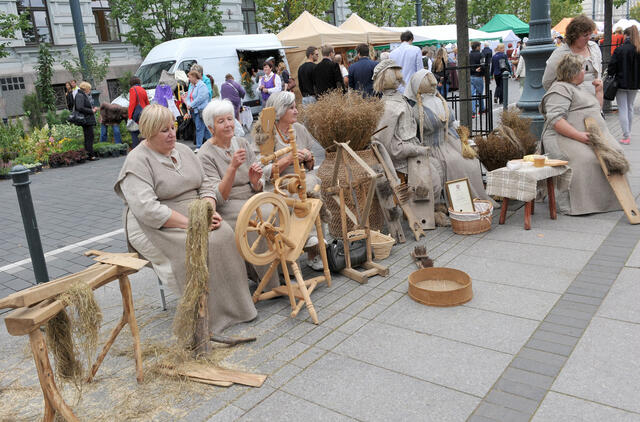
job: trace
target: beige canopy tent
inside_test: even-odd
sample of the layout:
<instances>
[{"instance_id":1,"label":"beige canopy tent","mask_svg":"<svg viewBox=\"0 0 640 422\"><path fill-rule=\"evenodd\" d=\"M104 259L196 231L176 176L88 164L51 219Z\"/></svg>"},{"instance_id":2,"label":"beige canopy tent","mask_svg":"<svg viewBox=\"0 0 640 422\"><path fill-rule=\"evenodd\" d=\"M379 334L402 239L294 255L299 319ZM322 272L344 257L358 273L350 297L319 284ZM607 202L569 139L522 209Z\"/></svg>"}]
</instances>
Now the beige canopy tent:
<instances>
[{"instance_id":1,"label":"beige canopy tent","mask_svg":"<svg viewBox=\"0 0 640 422\"><path fill-rule=\"evenodd\" d=\"M385 30L374 25L365 20L355 13L350 14L352 15L338 28L340 29L366 35L368 43L376 45L379 44L387 44L400 42L400 33Z\"/></svg>"},{"instance_id":2,"label":"beige canopy tent","mask_svg":"<svg viewBox=\"0 0 640 422\"><path fill-rule=\"evenodd\" d=\"M305 10L299 17L277 35L282 44L286 47L286 55L290 70L292 76L297 79L297 73L298 67L306 60L305 53L307 47L314 46L319 48L324 44L329 44L336 48L343 48L347 47L352 48L361 43L366 43L367 39L366 35L340 29L317 18ZM299 91L295 93L299 96Z\"/></svg>"}]
</instances>

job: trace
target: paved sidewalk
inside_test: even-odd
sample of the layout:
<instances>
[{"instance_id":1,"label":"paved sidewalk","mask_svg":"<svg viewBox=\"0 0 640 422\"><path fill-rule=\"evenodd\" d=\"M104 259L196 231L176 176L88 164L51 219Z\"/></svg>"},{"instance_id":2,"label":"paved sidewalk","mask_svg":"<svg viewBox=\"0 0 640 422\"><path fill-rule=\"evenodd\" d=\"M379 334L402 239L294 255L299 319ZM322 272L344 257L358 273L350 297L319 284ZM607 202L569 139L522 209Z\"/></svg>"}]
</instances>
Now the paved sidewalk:
<instances>
[{"instance_id":1,"label":"paved sidewalk","mask_svg":"<svg viewBox=\"0 0 640 422\"><path fill-rule=\"evenodd\" d=\"M270 376L260 389L236 386L227 389L200 385L183 385L184 393L166 390L173 381L153 378L140 386L135 383L133 362L126 351L130 344L127 331L119 339L93 384L83 387L83 400L74 407L83 420L229 421L270 420L488 421L639 420L640 363L636 357L640 335L640 313L636 305L640 289L636 282L640 274L640 226L630 226L621 211L582 217L560 216L550 221L544 204L537 205L530 232L523 230L523 209L509 212L506 225L495 224L490 232L472 236L454 235L448 227L429 231L425 243L436 265L462 269L473 278L474 299L465 305L451 308L425 307L407 297L407 277L415 268L408 255L415 241L395 246L385 264L391 268L389 277L374 277L365 286L337 275L331 288L319 287L312 295L321 323L315 327L305 310L292 319L285 298L258 303L259 318L230 332L257 335L257 343L239 347L223 362ZM34 177L34 198L47 197L47 207L36 205L43 238L55 238L57 232L75 233L75 227L60 228L82 217L77 229L92 225L92 217L103 224L102 231L79 236L77 241L120 229L120 203L110 189L121 162L114 159L68 169L46 172ZM0 408L10 420L37 420L42 415L42 399L30 356L25 351L26 339L9 336L0 323ZM145 351L154 342L168 342L176 301L170 294L168 311L162 312L154 273L146 269L131 277ZM78 254L86 247L124 251L122 235L116 235L54 256L63 271L66 261L82 266L90 261ZM96 293L106 318L101 333L103 340L122 313L116 286L107 286ZM633 168L640 159L640 136L634 136L630 145L624 147ZM0 192L2 202L11 204L12 186L2 182ZM629 175L633 193L640 193L640 174ZM2 211L15 220L10 227L21 227L18 212ZM619 133L616 114L607 119L616 137ZM63 173L73 182L54 191ZM67 385L64 396L74 404L75 390ZM22 270L4 283L10 287ZM69 206L63 195L77 199ZM153 362L153 352L144 361ZM162 406L155 406L160 395Z\"/></svg>"}]
</instances>

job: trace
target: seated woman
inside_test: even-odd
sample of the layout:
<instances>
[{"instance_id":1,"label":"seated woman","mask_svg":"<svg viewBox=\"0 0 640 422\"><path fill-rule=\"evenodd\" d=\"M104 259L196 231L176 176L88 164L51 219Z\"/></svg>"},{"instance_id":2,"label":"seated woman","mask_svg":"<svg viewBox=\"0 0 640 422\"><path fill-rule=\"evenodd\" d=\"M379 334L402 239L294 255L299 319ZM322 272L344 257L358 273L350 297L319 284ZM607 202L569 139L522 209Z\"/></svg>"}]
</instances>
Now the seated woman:
<instances>
[{"instance_id":1,"label":"seated woman","mask_svg":"<svg viewBox=\"0 0 640 422\"><path fill-rule=\"evenodd\" d=\"M228 100L213 100L208 104L203 113L203 121L213 136L200 148L197 156L202 165L205 175L213 186L218 212L234 231L239 213L245 202L255 194L263 190L263 170L253 150L245 139L234 135L235 121L233 104ZM259 282L269 266L255 268L258 277L253 274L254 268L249 265L248 270L254 281ZM276 273L268 287L273 288L279 286L277 274ZM263 210L263 215L269 215L270 210ZM250 235L257 236L253 231Z\"/></svg>"},{"instance_id":2,"label":"seated woman","mask_svg":"<svg viewBox=\"0 0 640 422\"><path fill-rule=\"evenodd\" d=\"M612 188L608 182L592 148L588 145L589 139L585 126L584 119L590 117L596 120L604 137L611 148L622 151L610 133L604 120L601 115L602 85L596 85L596 96L588 89L582 86L585 77L584 60L580 55L567 54L558 62L556 78L542 99L540 110L545 118L545 122L542 134L542 140L545 150L551 158L568 160L573 172L570 186L568 192L560 192L557 196L557 206L559 211L571 215L576 215L617 210L621 208Z\"/></svg>"},{"instance_id":3,"label":"seated woman","mask_svg":"<svg viewBox=\"0 0 640 422\"><path fill-rule=\"evenodd\" d=\"M314 187L321 183L314 170L314 166L320 165L324 158L324 150L303 124L297 122L298 111L295 102L295 95L291 92L280 91L271 95L266 102L266 107L274 107L276 112L276 122L274 126L275 146L274 151L286 148L289 135L289 127L293 126L298 152L298 161L305 166L306 174L306 185L310 197L319 197L319 193L313 192ZM292 153L281 156L277 161L280 176L294 173ZM308 254L308 265L318 272L323 268L321 259L312 249ZM260 120L254 126L253 136L257 146L267 141L267 136L261 129ZM263 169L267 190L273 190L272 172L273 165L268 163ZM314 229L305 247L311 247L317 245L318 241Z\"/></svg>"},{"instance_id":4,"label":"seated woman","mask_svg":"<svg viewBox=\"0 0 640 422\"><path fill-rule=\"evenodd\" d=\"M405 91L404 95L415 104L413 108L415 119L419 126L423 146L430 146L430 159L437 171L432 173L432 178L439 178L438 182L434 181L434 185L444 186L444 182L468 177L473 198L493 201L486 193L482 180L481 167L478 158L463 158L461 140L456 130L459 123L452 117L453 113L446 101L437 91L437 80L431 72L423 69L413 75Z\"/></svg>"},{"instance_id":5,"label":"seated woman","mask_svg":"<svg viewBox=\"0 0 640 422\"><path fill-rule=\"evenodd\" d=\"M205 176L201 165L195 155L188 147L176 142L174 118L170 110L159 105L145 107L138 125L145 140L127 156L114 187L117 194L125 203L125 230L130 246L151 262L158 276L181 295L186 284L185 251L186 231L188 224L188 205L197 198L205 198L216 206L216 193L213 185ZM208 288L211 293L208 298L209 318L209 330L217 334L233 324L253 320L257 314L246 282L247 276L242 258L234 247L227 247L235 244L233 229L215 212L210 226L208 255L209 279Z\"/></svg>"}]
</instances>

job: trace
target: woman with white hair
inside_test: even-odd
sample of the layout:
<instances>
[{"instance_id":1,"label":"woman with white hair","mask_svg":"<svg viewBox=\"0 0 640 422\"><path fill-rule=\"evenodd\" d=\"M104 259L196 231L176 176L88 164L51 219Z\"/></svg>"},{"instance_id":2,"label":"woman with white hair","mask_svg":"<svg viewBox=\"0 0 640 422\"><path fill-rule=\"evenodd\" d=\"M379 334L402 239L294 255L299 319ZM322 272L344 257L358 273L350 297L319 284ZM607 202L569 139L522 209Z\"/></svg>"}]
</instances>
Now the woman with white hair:
<instances>
[{"instance_id":1,"label":"woman with white hair","mask_svg":"<svg viewBox=\"0 0 640 422\"><path fill-rule=\"evenodd\" d=\"M233 104L228 100L213 100L208 104L203 113L203 121L213 136L202 145L198 153L198 158L209 181L213 186L218 211L224 220L235 230L236 222L241 209L248 199L257 193L262 191L264 186L262 167L258 161L253 150L246 139L234 135L235 121ZM246 265L250 277L258 283L269 267ZM269 287L277 287L279 283L275 273ZM263 213L267 216L271 210L263 209Z\"/></svg>"},{"instance_id":2,"label":"woman with white hair","mask_svg":"<svg viewBox=\"0 0 640 422\"><path fill-rule=\"evenodd\" d=\"M125 231L129 246L150 261L158 276L180 295L184 292L186 281L186 236L188 224L188 207L193 200L200 198L210 201L216 211L216 191L212 183L206 178L201 164L189 147L176 142L174 116L168 108L155 104L144 108L138 125L145 140L127 156L114 187L115 192L125 203ZM220 334L228 326L254 319L257 313L248 288L246 268L241 257L235 247L227 247L234 244L234 234L232 228L214 211L208 238L208 267L209 271L208 290L209 328L212 333Z\"/></svg>"},{"instance_id":3,"label":"woman with white hair","mask_svg":"<svg viewBox=\"0 0 640 422\"><path fill-rule=\"evenodd\" d=\"M266 103L266 107L274 107L276 112L276 122L273 129L275 140L274 152L287 147L289 139L289 126L293 127L298 153L298 161L305 166L306 174L306 183L309 196L319 197L313 190L316 185L320 185L320 181L314 170L315 165L319 166L324 159L324 150L302 123L297 122L298 111L295 102L295 95L291 92L281 91L270 96ZM294 173L292 153L281 156L278 160L278 168L281 176ZM253 136L256 144L260 145L266 142L268 135L264 133L259 120L254 126ZM321 259L315 252L308 252L309 266L317 271L322 270L323 266ZM267 164L263 170L268 190L273 189L272 182L272 164ZM318 241L317 236L311 235L305 247L311 247L317 245Z\"/></svg>"}]
</instances>

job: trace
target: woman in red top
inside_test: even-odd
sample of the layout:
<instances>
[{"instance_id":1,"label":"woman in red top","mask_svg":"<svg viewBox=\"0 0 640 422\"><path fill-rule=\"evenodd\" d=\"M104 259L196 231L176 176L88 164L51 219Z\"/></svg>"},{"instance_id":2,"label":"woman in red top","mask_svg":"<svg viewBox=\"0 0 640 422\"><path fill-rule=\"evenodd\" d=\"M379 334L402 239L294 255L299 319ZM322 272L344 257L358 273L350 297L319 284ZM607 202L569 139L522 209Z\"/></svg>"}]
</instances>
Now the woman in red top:
<instances>
[{"instance_id":1,"label":"woman in red top","mask_svg":"<svg viewBox=\"0 0 640 422\"><path fill-rule=\"evenodd\" d=\"M141 82L140 78L135 76L130 79L129 101L128 114L128 119L134 119L137 124L141 113L137 113L137 120L133 118L134 111L138 105L143 109L149 105L148 97L145 89L140 86ZM132 143L132 148L135 148L139 143L139 138L140 130L131 131Z\"/></svg>"}]
</instances>

